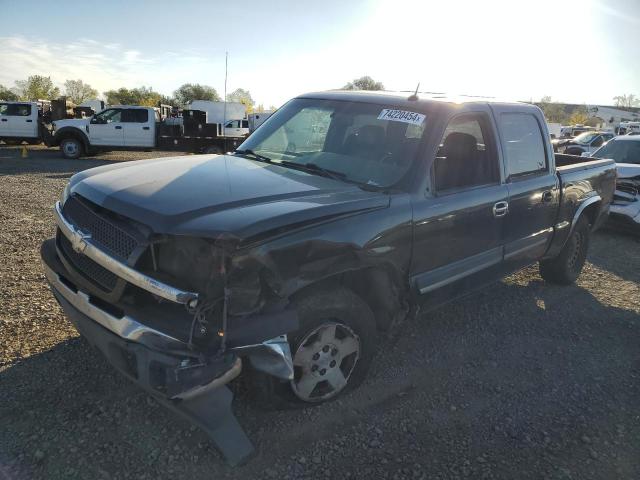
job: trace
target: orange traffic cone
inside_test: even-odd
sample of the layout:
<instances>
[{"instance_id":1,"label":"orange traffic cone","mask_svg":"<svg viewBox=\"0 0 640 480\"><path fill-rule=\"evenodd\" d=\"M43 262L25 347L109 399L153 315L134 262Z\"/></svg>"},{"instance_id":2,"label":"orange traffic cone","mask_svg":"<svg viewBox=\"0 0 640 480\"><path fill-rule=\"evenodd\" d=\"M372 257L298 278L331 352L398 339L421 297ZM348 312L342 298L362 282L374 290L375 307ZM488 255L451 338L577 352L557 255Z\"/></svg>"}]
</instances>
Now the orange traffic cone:
<instances>
[{"instance_id":1,"label":"orange traffic cone","mask_svg":"<svg viewBox=\"0 0 640 480\"><path fill-rule=\"evenodd\" d=\"M26 146L23 146L21 152L21 158L28 158L28 152Z\"/></svg>"}]
</instances>

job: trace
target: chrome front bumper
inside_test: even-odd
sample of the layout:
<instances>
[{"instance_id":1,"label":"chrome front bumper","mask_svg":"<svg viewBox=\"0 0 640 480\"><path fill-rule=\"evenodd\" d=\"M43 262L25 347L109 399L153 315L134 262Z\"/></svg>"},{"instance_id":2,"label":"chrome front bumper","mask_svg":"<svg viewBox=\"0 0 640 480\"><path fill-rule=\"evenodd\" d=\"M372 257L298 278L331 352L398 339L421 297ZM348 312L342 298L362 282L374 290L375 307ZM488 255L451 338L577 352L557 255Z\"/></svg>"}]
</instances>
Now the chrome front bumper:
<instances>
[{"instance_id":1,"label":"chrome front bumper","mask_svg":"<svg viewBox=\"0 0 640 480\"><path fill-rule=\"evenodd\" d=\"M140 272L119 261L95 245L92 240L90 235L79 230L63 216L61 202L56 202L54 210L56 222L62 233L71 243L74 250L86 256L104 268L121 278L136 286L162 298L191 307L196 307L199 297L198 293L185 291L159 281Z\"/></svg>"}]
</instances>

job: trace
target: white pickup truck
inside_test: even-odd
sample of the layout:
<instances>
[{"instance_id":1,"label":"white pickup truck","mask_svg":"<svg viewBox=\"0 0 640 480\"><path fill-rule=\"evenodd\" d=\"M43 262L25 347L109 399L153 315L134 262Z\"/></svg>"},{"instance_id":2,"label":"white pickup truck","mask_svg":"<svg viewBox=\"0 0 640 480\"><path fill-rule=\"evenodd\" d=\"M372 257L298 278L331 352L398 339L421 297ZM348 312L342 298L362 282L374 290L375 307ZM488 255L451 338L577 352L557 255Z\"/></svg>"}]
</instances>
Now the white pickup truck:
<instances>
[{"instance_id":1,"label":"white pickup truck","mask_svg":"<svg viewBox=\"0 0 640 480\"><path fill-rule=\"evenodd\" d=\"M205 133L188 131L186 125L181 131L176 132L175 126L163 123L158 112L154 107L130 106L112 106L89 118L61 120L53 122L52 136L46 140L48 146L59 146L64 158L75 159L86 153L99 150L115 150L156 149L213 153L221 153L234 150L245 138L225 135L224 136L221 125L216 132L209 131Z\"/></svg>"},{"instance_id":2,"label":"white pickup truck","mask_svg":"<svg viewBox=\"0 0 640 480\"><path fill-rule=\"evenodd\" d=\"M41 142L41 132L40 111L36 102L0 102L0 140L8 144L21 143L25 141L35 144Z\"/></svg>"}]
</instances>

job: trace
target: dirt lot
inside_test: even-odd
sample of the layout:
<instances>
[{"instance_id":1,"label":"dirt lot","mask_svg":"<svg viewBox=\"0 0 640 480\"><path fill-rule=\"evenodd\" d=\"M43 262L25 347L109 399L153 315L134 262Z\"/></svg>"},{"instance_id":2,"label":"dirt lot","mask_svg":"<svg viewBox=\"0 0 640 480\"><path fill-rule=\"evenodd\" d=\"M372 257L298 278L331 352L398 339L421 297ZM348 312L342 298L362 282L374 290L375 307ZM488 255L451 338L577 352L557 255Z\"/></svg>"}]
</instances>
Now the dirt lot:
<instances>
[{"instance_id":1,"label":"dirt lot","mask_svg":"<svg viewBox=\"0 0 640 480\"><path fill-rule=\"evenodd\" d=\"M227 468L204 434L159 407L153 400L115 373L77 334L54 301L41 272L38 251L40 243L54 232L51 207L71 173L112 160L149 158L160 154L111 153L92 159L65 161L52 151L31 151L28 159L20 159L17 150L0 148L0 459L0 479L275 478L353 478L426 479L465 478L640 479L640 239L604 231L594 236L588 264L576 287L545 286L535 268L529 268L484 291L410 322L402 333L385 342L369 378L361 388L341 400L320 407L288 412L263 412L257 402L240 393L235 403L236 414L257 446L258 454L246 467Z\"/></svg>"}]
</instances>

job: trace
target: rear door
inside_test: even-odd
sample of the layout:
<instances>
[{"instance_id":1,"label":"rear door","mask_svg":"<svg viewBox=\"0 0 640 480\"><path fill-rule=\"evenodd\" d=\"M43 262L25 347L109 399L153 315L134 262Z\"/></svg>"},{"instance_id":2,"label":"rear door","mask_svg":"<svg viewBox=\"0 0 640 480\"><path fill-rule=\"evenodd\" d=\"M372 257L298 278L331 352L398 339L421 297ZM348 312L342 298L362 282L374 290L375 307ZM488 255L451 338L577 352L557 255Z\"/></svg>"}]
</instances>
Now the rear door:
<instances>
[{"instance_id":1,"label":"rear door","mask_svg":"<svg viewBox=\"0 0 640 480\"><path fill-rule=\"evenodd\" d=\"M124 133L122 119L122 109L118 108L110 108L93 116L89 126L89 136L91 145L104 146L124 146Z\"/></svg>"},{"instance_id":2,"label":"rear door","mask_svg":"<svg viewBox=\"0 0 640 480\"><path fill-rule=\"evenodd\" d=\"M0 137L8 137L12 136L11 129L10 114L13 108L13 104L5 103L0 103Z\"/></svg>"},{"instance_id":3,"label":"rear door","mask_svg":"<svg viewBox=\"0 0 640 480\"><path fill-rule=\"evenodd\" d=\"M149 115L149 110L137 108L139 109L124 109L121 118L124 134L124 145L132 147L154 147L154 139L155 128L151 128L154 126L155 116Z\"/></svg>"},{"instance_id":4,"label":"rear door","mask_svg":"<svg viewBox=\"0 0 640 480\"><path fill-rule=\"evenodd\" d=\"M492 105L499 130L505 167L505 174L509 191L508 214L505 219L505 266L511 271L541 258L546 251L553 234L555 221L558 214L560 194L558 178L556 174L553 154L550 145L544 119L537 109L529 108L518 110L508 106Z\"/></svg>"},{"instance_id":5,"label":"rear door","mask_svg":"<svg viewBox=\"0 0 640 480\"><path fill-rule=\"evenodd\" d=\"M431 193L414 201L414 248L412 270L413 283L425 304L432 306L499 278L502 272L503 252L503 234L508 192L501 175L501 164L494 123L487 106L485 111L464 113L450 119L441 140L439 149L431 171Z\"/></svg>"}]
</instances>

